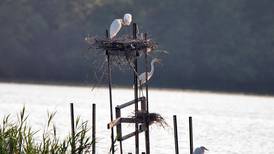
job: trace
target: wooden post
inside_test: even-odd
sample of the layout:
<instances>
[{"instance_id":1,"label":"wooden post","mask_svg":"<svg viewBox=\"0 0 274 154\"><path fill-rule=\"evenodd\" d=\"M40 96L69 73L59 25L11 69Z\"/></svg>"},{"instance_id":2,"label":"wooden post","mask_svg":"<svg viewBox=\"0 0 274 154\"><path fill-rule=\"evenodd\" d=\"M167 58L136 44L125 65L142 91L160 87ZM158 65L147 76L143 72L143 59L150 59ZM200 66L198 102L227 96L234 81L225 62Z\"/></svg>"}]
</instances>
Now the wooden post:
<instances>
[{"instance_id":1,"label":"wooden post","mask_svg":"<svg viewBox=\"0 0 274 154\"><path fill-rule=\"evenodd\" d=\"M190 144L190 154L193 154L193 132L192 121L192 117L189 117L189 130Z\"/></svg>"},{"instance_id":2,"label":"wooden post","mask_svg":"<svg viewBox=\"0 0 274 154\"><path fill-rule=\"evenodd\" d=\"M178 142L178 138L177 125L177 119L176 115L173 115L173 119L174 129L174 134L175 148L175 154L179 154Z\"/></svg>"},{"instance_id":3,"label":"wooden post","mask_svg":"<svg viewBox=\"0 0 274 154\"><path fill-rule=\"evenodd\" d=\"M73 103L70 103L70 107L71 117L71 127L72 137L71 152L73 154L75 153L75 133L74 118L74 108Z\"/></svg>"},{"instance_id":4,"label":"wooden post","mask_svg":"<svg viewBox=\"0 0 274 154\"><path fill-rule=\"evenodd\" d=\"M146 80L146 84L145 82L146 90L146 109L147 113L149 113L149 109L148 96L148 64L147 53L147 49L145 49L145 64ZM146 119L146 126L147 128L145 132L145 137L146 153L149 154L150 154L150 144L149 129L149 123L147 117ZM145 40L147 40L147 33L145 33Z\"/></svg>"},{"instance_id":5,"label":"wooden post","mask_svg":"<svg viewBox=\"0 0 274 154\"><path fill-rule=\"evenodd\" d=\"M108 52L108 50L106 50L107 57L108 69L108 81L109 91L110 107L110 121L113 121L113 111L112 107L113 109L112 104L112 82L111 71L110 56ZM112 154L114 154L114 131L112 127L111 129L111 148ZM106 32L106 38L109 38L109 34L107 29Z\"/></svg>"},{"instance_id":6,"label":"wooden post","mask_svg":"<svg viewBox=\"0 0 274 154\"><path fill-rule=\"evenodd\" d=\"M138 106L138 64L137 59L138 55L138 51L135 51L136 53L134 60L134 88L135 104L135 115L137 118ZM135 123L135 154L139 154L139 138L138 127L138 123ZM133 23L133 39L136 39L137 37L137 24L135 23Z\"/></svg>"},{"instance_id":7,"label":"wooden post","mask_svg":"<svg viewBox=\"0 0 274 154\"><path fill-rule=\"evenodd\" d=\"M120 146L120 154L123 154L122 139L121 141L122 135L122 129L121 124L119 124L115 127L117 127L117 133L116 131L117 136ZM116 107L115 109L116 115L116 119L120 118L121 117L121 113L120 108Z\"/></svg>"},{"instance_id":8,"label":"wooden post","mask_svg":"<svg viewBox=\"0 0 274 154\"><path fill-rule=\"evenodd\" d=\"M95 154L96 150L95 148L96 140L96 104L92 104L92 143L93 141L92 148L92 154Z\"/></svg>"}]
</instances>

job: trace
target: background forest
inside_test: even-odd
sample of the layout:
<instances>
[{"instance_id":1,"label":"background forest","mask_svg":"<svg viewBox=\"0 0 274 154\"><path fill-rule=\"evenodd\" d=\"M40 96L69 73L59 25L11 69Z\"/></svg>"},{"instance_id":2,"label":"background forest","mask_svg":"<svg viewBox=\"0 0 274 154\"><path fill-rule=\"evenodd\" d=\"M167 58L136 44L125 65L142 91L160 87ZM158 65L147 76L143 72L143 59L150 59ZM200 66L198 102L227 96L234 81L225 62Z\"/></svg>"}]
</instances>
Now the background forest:
<instances>
[{"instance_id":1,"label":"background forest","mask_svg":"<svg viewBox=\"0 0 274 154\"><path fill-rule=\"evenodd\" d=\"M274 1L270 0L165 0L119 0L113 1L102 0L0 0L0 81L26 81L89 84L99 82L103 84L96 76L100 76L99 65L103 63L103 59L93 55L94 51L88 50L88 46L84 41L85 36L90 35L100 36L105 34L105 29L109 28L113 19L122 17L124 13L132 13L134 22L138 23L141 31L146 32L159 44L159 48L168 51L167 55L162 56L163 63L157 66L151 84L156 87L178 88L189 89L231 91L265 93L274 93L274 17ZM116 71L114 75L115 79L115 84L126 85L128 76L125 72Z\"/></svg>"}]
</instances>

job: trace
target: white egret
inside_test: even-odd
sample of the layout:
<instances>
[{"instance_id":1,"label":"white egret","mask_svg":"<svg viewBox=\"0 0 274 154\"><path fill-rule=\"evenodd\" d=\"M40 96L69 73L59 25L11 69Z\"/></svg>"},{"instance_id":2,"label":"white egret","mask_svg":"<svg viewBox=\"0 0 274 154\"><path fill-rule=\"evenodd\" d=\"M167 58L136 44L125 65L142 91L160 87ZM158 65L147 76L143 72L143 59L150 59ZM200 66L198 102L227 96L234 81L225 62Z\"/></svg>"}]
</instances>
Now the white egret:
<instances>
[{"instance_id":1,"label":"white egret","mask_svg":"<svg viewBox=\"0 0 274 154\"><path fill-rule=\"evenodd\" d=\"M209 151L208 150L208 149L203 146L196 148L193 153L194 154L204 154L205 150Z\"/></svg>"},{"instance_id":2,"label":"white egret","mask_svg":"<svg viewBox=\"0 0 274 154\"><path fill-rule=\"evenodd\" d=\"M110 38L111 40L114 36L115 37L122 27L123 26L129 26L132 20L132 15L128 13L124 15L123 19L115 19L112 23L110 27Z\"/></svg>"},{"instance_id":3,"label":"white egret","mask_svg":"<svg viewBox=\"0 0 274 154\"><path fill-rule=\"evenodd\" d=\"M154 72L154 63L160 63L160 59L156 58L154 58L151 62L151 71L147 73L147 80L149 80L152 76ZM138 86L139 86L143 85L146 81L146 72L144 72L138 76L138 81L139 79Z\"/></svg>"}]
</instances>

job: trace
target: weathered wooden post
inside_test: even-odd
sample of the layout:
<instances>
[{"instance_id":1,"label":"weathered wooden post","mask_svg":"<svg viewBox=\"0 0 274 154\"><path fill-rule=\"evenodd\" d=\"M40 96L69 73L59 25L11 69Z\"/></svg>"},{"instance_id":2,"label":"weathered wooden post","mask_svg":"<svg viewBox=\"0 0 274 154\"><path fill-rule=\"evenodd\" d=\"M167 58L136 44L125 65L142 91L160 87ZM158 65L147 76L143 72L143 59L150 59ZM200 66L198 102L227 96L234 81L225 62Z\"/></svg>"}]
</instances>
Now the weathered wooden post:
<instances>
[{"instance_id":1,"label":"weathered wooden post","mask_svg":"<svg viewBox=\"0 0 274 154\"><path fill-rule=\"evenodd\" d=\"M93 141L92 148L92 154L95 154L96 150L95 148L96 146L95 147L96 143L96 104L92 104L92 143Z\"/></svg>"},{"instance_id":2,"label":"weathered wooden post","mask_svg":"<svg viewBox=\"0 0 274 154\"><path fill-rule=\"evenodd\" d=\"M117 127L117 133L116 131L118 142L119 140L120 148L120 154L123 154L123 149L122 142L121 137L122 139L122 133L121 135L122 129L121 124L118 124ZM121 113L120 108L116 107L115 106L116 118L116 119L120 117L121 117Z\"/></svg>"},{"instance_id":3,"label":"weathered wooden post","mask_svg":"<svg viewBox=\"0 0 274 154\"><path fill-rule=\"evenodd\" d=\"M138 50L135 50L134 65L133 76L134 74L134 89L135 105L135 115L137 118L138 106L138 64L137 59L139 52L138 54ZM136 121L135 126L135 154L139 154L139 135L138 131L139 127L138 128L138 124ZM137 39L137 24L135 23L133 23L133 39Z\"/></svg>"},{"instance_id":4,"label":"weathered wooden post","mask_svg":"<svg viewBox=\"0 0 274 154\"><path fill-rule=\"evenodd\" d=\"M107 57L107 61L108 65L107 64L108 72L108 80L109 92L110 108L110 120L113 121L113 111L112 107L113 109L112 102L112 79L111 81L112 77L111 66L110 56L108 50L106 50ZM114 131L112 127L111 129L111 148L112 154L114 154ZM109 33L107 29L106 32L106 38L109 38Z\"/></svg>"},{"instance_id":5,"label":"weathered wooden post","mask_svg":"<svg viewBox=\"0 0 274 154\"><path fill-rule=\"evenodd\" d=\"M176 115L173 115L173 119L174 129L174 134L175 148L175 154L179 154L178 142L178 138L177 125L177 119Z\"/></svg>"},{"instance_id":6,"label":"weathered wooden post","mask_svg":"<svg viewBox=\"0 0 274 154\"><path fill-rule=\"evenodd\" d=\"M146 84L145 82L146 90L146 108L147 114L149 113L149 109L148 96L148 66L147 49L145 49L145 64L146 80ZM145 139L146 150L146 154L150 154L150 144L149 129L149 123L147 117L146 119L146 124ZM145 40L147 40L147 33L145 33Z\"/></svg>"},{"instance_id":7,"label":"weathered wooden post","mask_svg":"<svg viewBox=\"0 0 274 154\"><path fill-rule=\"evenodd\" d=\"M193 132L192 121L192 117L189 117L189 131L190 145L190 154L193 154Z\"/></svg>"},{"instance_id":8,"label":"weathered wooden post","mask_svg":"<svg viewBox=\"0 0 274 154\"><path fill-rule=\"evenodd\" d=\"M71 119L71 127L72 137L71 152L73 154L75 153L75 132L74 117L74 108L73 103L70 103L70 107Z\"/></svg>"}]
</instances>

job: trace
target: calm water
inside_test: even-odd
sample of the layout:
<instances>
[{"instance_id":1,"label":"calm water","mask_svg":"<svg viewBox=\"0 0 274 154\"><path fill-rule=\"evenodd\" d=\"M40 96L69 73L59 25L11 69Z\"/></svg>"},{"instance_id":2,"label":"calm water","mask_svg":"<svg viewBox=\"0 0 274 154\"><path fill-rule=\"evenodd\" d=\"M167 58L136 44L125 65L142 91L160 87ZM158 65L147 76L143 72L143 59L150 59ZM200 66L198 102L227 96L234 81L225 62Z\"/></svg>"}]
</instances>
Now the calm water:
<instances>
[{"instance_id":1,"label":"calm water","mask_svg":"<svg viewBox=\"0 0 274 154\"><path fill-rule=\"evenodd\" d=\"M160 113L172 127L172 115L176 114L178 119L180 153L188 153L188 147L189 143L188 136L188 116L193 116L194 134L194 146L204 145L210 150L207 154L240 154L244 153L255 154L274 154L274 97L266 97L239 95L210 93L202 92L167 90L151 90L149 95L150 105L150 111ZM61 138L70 130L69 107L69 103L74 102L76 114L87 120L91 119L91 103L97 103L97 150L99 154L107 153L110 147L109 130L105 127L109 121L108 90L104 88L98 88L92 91L91 88L85 87L54 86L42 85L16 84L10 84L0 83L0 118L10 113L14 115L25 105L30 116L29 120L35 130L41 130L46 125L47 113L57 111L54 121ZM153 154L170 154L174 153L173 127L163 128L156 126L152 126L151 131L151 150ZM113 94L114 102L114 106L128 101L132 99L133 93L132 89L124 89L114 88ZM133 152L134 143L132 138L124 142L124 152ZM122 116L126 117L132 115L133 107L127 110L123 110ZM134 129L134 125L123 125L123 129L129 132ZM141 151L144 151L144 143L140 142ZM143 133L140 138L143 139Z\"/></svg>"}]
</instances>

